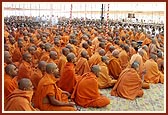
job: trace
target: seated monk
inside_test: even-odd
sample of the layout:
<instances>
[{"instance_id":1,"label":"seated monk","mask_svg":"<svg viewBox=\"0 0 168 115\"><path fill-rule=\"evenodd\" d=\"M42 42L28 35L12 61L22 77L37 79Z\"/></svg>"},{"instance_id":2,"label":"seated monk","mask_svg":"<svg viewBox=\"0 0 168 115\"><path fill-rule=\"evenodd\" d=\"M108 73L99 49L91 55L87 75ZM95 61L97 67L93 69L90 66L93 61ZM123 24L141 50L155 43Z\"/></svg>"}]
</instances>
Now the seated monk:
<instances>
[{"instance_id":1,"label":"seated monk","mask_svg":"<svg viewBox=\"0 0 168 115\"><path fill-rule=\"evenodd\" d=\"M100 71L100 69L98 65L93 65L92 69L91 67L91 72L90 72L83 74L81 80L80 78L76 85L74 89L74 92L73 92L71 97L75 102L77 104L80 106L85 107L103 107L109 104L110 104L110 100L105 96L101 95L98 90L98 86L97 77Z\"/></svg>"},{"instance_id":2,"label":"seated monk","mask_svg":"<svg viewBox=\"0 0 168 115\"><path fill-rule=\"evenodd\" d=\"M18 70L15 65L11 64L9 64L5 67L4 82L4 98L6 101L7 96L13 92L14 90L18 88L17 83L17 76L16 78L18 71Z\"/></svg>"},{"instance_id":3,"label":"seated monk","mask_svg":"<svg viewBox=\"0 0 168 115\"><path fill-rule=\"evenodd\" d=\"M82 75L87 72L90 72L90 68L88 62L89 56L87 51L85 50L84 49L81 53L81 56L76 63L75 69L76 73L76 74L81 75Z\"/></svg>"},{"instance_id":4,"label":"seated monk","mask_svg":"<svg viewBox=\"0 0 168 115\"><path fill-rule=\"evenodd\" d=\"M33 93L33 86L30 80L26 78L22 78L18 83L18 85L19 89L15 89L7 98L4 105L5 105L4 108L5 111L36 111L39 109L35 109L31 104L31 101Z\"/></svg>"},{"instance_id":5,"label":"seated monk","mask_svg":"<svg viewBox=\"0 0 168 115\"><path fill-rule=\"evenodd\" d=\"M10 55L9 51L4 51L4 68L9 64L14 64L17 68L18 67L20 63L19 62L15 62L13 63L11 53Z\"/></svg>"},{"instance_id":6,"label":"seated monk","mask_svg":"<svg viewBox=\"0 0 168 115\"><path fill-rule=\"evenodd\" d=\"M109 75L109 71L107 66L109 62L109 61L108 57L104 56L102 56L101 60L103 61L98 64L100 68L100 72L97 79L98 79L98 84L99 88L107 88L113 86L114 86L114 85L117 81L118 80L113 80Z\"/></svg>"},{"instance_id":7,"label":"seated monk","mask_svg":"<svg viewBox=\"0 0 168 115\"><path fill-rule=\"evenodd\" d=\"M121 74L122 69L118 59L119 51L118 50L114 50L112 53L112 56L109 60L109 64L107 65L109 70L109 75L113 77L114 79L118 79L120 72Z\"/></svg>"},{"instance_id":8,"label":"seated monk","mask_svg":"<svg viewBox=\"0 0 168 115\"><path fill-rule=\"evenodd\" d=\"M58 64L58 55L56 51L50 51L49 55L50 59L49 58L48 63L53 63Z\"/></svg>"},{"instance_id":9,"label":"seated monk","mask_svg":"<svg viewBox=\"0 0 168 115\"><path fill-rule=\"evenodd\" d=\"M45 51L42 55L40 59L40 61L44 61L48 62L50 58L49 55L49 53L51 49L51 44L50 43L46 43L45 46Z\"/></svg>"},{"instance_id":10,"label":"seated monk","mask_svg":"<svg viewBox=\"0 0 168 115\"><path fill-rule=\"evenodd\" d=\"M163 73L164 73L164 60L162 52L159 51L157 55L158 57L157 62L159 70L160 71Z\"/></svg>"},{"instance_id":11,"label":"seated monk","mask_svg":"<svg viewBox=\"0 0 168 115\"><path fill-rule=\"evenodd\" d=\"M35 95L35 99L34 105L42 111L73 111L76 109L73 107L75 103L74 102L70 102L68 101L68 97L70 97L70 94L67 92L60 89L56 84L56 79L54 75L59 72L56 64L52 63L48 63L46 67L46 72L42 79L39 81Z\"/></svg>"},{"instance_id":12,"label":"seated monk","mask_svg":"<svg viewBox=\"0 0 168 115\"><path fill-rule=\"evenodd\" d=\"M158 64L156 63L157 59L157 56L154 54L150 54L150 59L145 62L144 65L146 69L146 74L144 76L144 81L148 83L156 83L154 84L161 82L159 83L164 83L164 74L160 72L158 68Z\"/></svg>"},{"instance_id":13,"label":"seated monk","mask_svg":"<svg viewBox=\"0 0 168 115\"><path fill-rule=\"evenodd\" d=\"M100 49L99 52L95 52L95 54L94 54L90 57L88 61L90 69L93 65L96 65L101 62L101 56L104 56L105 54L105 50L104 49Z\"/></svg>"},{"instance_id":14,"label":"seated monk","mask_svg":"<svg viewBox=\"0 0 168 115\"><path fill-rule=\"evenodd\" d=\"M129 47L127 45L123 45L122 48L121 52L119 53L119 57L118 57L120 64L122 68L123 71L128 65L129 63L129 54L128 56L129 52Z\"/></svg>"},{"instance_id":15,"label":"seated monk","mask_svg":"<svg viewBox=\"0 0 168 115\"><path fill-rule=\"evenodd\" d=\"M34 71L30 79L34 87L34 90L36 90L39 82L41 78L42 78L46 71L46 67L47 63L44 61L40 61L38 64L38 68L34 70Z\"/></svg>"},{"instance_id":16,"label":"seated monk","mask_svg":"<svg viewBox=\"0 0 168 115\"><path fill-rule=\"evenodd\" d=\"M75 73L75 69L74 64L76 61L76 57L74 53L69 53L66 58L67 58L67 62L68 61L65 65L62 71L59 82L57 83L58 87L65 91L69 92L71 94L73 91L74 86L75 86L77 81L77 77Z\"/></svg>"},{"instance_id":17,"label":"seated monk","mask_svg":"<svg viewBox=\"0 0 168 115\"><path fill-rule=\"evenodd\" d=\"M30 78L33 72L33 70L31 66L31 64L32 58L30 53L25 53L23 54L23 58L22 62L19 67L18 72L18 80L20 80L22 78Z\"/></svg>"},{"instance_id":18,"label":"seated monk","mask_svg":"<svg viewBox=\"0 0 168 115\"><path fill-rule=\"evenodd\" d=\"M109 48L109 52L108 50L107 53L104 55L106 56L110 59L112 57L112 53L115 49L115 47L114 46L110 46Z\"/></svg>"},{"instance_id":19,"label":"seated monk","mask_svg":"<svg viewBox=\"0 0 168 115\"><path fill-rule=\"evenodd\" d=\"M133 100L137 97L142 97L144 92L143 93L142 86L142 80L137 72L139 68L139 63L135 61L135 62L132 63L131 68L127 68L121 72L121 73L117 81L117 83L116 83L111 91L111 95L113 96L117 96L132 100Z\"/></svg>"},{"instance_id":20,"label":"seated monk","mask_svg":"<svg viewBox=\"0 0 168 115\"><path fill-rule=\"evenodd\" d=\"M59 72L61 75L64 65L65 65L67 61L66 57L70 52L68 48L63 48L62 51L62 53L58 61L58 66Z\"/></svg>"}]
</instances>

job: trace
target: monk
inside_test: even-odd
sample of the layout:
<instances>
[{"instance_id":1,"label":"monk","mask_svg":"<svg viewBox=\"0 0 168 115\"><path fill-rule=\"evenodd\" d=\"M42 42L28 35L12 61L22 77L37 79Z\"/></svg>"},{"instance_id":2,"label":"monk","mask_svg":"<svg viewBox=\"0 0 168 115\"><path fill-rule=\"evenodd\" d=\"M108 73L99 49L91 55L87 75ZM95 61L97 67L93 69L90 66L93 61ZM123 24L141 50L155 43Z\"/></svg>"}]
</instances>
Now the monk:
<instances>
[{"instance_id":1,"label":"monk","mask_svg":"<svg viewBox=\"0 0 168 115\"><path fill-rule=\"evenodd\" d=\"M119 56L119 61L122 68L123 71L128 65L130 59L129 58L129 47L125 45L122 47L121 53L120 51Z\"/></svg>"},{"instance_id":2,"label":"monk","mask_svg":"<svg viewBox=\"0 0 168 115\"><path fill-rule=\"evenodd\" d=\"M63 68L60 78L59 82L58 83L58 87L65 91L70 92L68 93L72 94L74 86L75 86L77 81L77 77L75 73L75 69L74 64L76 61L76 57L74 53L69 53L66 58L67 58L67 62L68 61Z\"/></svg>"},{"instance_id":3,"label":"monk","mask_svg":"<svg viewBox=\"0 0 168 115\"><path fill-rule=\"evenodd\" d=\"M35 95L35 101L34 105L42 111L73 111L76 109L73 107L75 103L74 102L70 102L68 101L68 97L70 97L70 94L67 92L60 89L56 84L56 79L54 75L55 73L59 73L57 65L53 63L48 63L46 67L46 72L42 79L39 81L37 89Z\"/></svg>"},{"instance_id":4,"label":"monk","mask_svg":"<svg viewBox=\"0 0 168 115\"><path fill-rule=\"evenodd\" d=\"M4 98L6 101L7 96L13 92L14 90L18 88L17 81L17 77L16 77L18 73L18 70L15 65L11 64L9 64L5 67L4 82Z\"/></svg>"},{"instance_id":5,"label":"monk","mask_svg":"<svg viewBox=\"0 0 168 115\"><path fill-rule=\"evenodd\" d=\"M29 47L28 48L28 52L31 54L32 58L32 62L31 62L33 67L37 67L38 63L38 61L39 61L37 56L35 55L36 51L36 48L32 46L31 46Z\"/></svg>"},{"instance_id":6,"label":"monk","mask_svg":"<svg viewBox=\"0 0 168 115\"><path fill-rule=\"evenodd\" d=\"M143 48L141 50L143 51L143 55L142 57L144 64L149 58L149 56L147 50L147 46L145 45L141 47Z\"/></svg>"},{"instance_id":7,"label":"monk","mask_svg":"<svg viewBox=\"0 0 168 115\"><path fill-rule=\"evenodd\" d=\"M88 62L89 56L86 50L84 50L81 52L81 56L76 63L75 70L76 74L81 75L82 75L87 72L90 72L90 68Z\"/></svg>"},{"instance_id":8,"label":"monk","mask_svg":"<svg viewBox=\"0 0 168 115\"><path fill-rule=\"evenodd\" d=\"M19 67L18 74L18 80L20 80L22 78L29 78L29 80L33 72L33 67L32 69L31 64L32 58L30 53L27 52L23 54L23 60Z\"/></svg>"},{"instance_id":9,"label":"monk","mask_svg":"<svg viewBox=\"0 0 168 115\"><path fill-rule=\"evenodd\" d=\"M138 73L137 72L139 68L139 66L138 61L137 63L136 61L132 63L131 68L127 68L121 72L121 73L117 81L117 83L116 83L111 91L111 95L113 96L117 96L132 100L133 100L137 97L142 97L144 93L142 89L142 81Z\"/></svg>"},{"instance_id":10,"label":"monk","mask_svg":"<svg viewBox=\"0 0 168 115\"><path fill-rule=\"evenodd\" d=\"M41 78L42 78L46 71L46 67L47 63L44 61L40 61L38 64L38 68L34 70L34 71L30 79L34 87L34 90L36 90L39 82Z\"/></svg>"},{"instance_id":11,"label":"monk","mask_svg":"<svg viewBox=\"0 0 168 115\"><path fill-rule=\"evenodd\" d=\"M50 59L49 58L48 63L53 63L58 64L58 59L59 59L58 55L56 51L50 51L49 55Z\"/></svg>"},{"instance_id":12,"label":"monk","mask_svg":"<svg viewBox=\"0 0 168 115\"><path fill-rule=\"evenodd\" d=\"M162 52L159 51L157 55L158 57L157 62L159 70L160 71L163 73L164 73L164 60Z\"/></svg>"},{"instance_id":13,"label":"monk","mask_svg":"<svg viewBox=\"0 0 168 115\"><path fill-rule=\"evenodd\" d=\"M4 51L4 66L5 68L8 64L12 64L13 62L12 61L12 57L10 53L8 52L10 51Z\"/></svg>"},{"instance_id":14,"label":"monk","mask_svg":"<svg viewBox=\"0 0 168 115\"><path fill-rule=\"evenodd\" d=\"M105 55L106 56L110 59L112 57L112 53L115 49L115 47L113 46L109 46L109 49Z\"/></svg>"},{"instance_id":15,"label":"monk","mask_svg":"<svg viewBox=\"0 0 168 115\"><path fill-rule=\"evenodd\" d=\"M118 50L114 50L112 53L112 56L109 60L109 64L107 65L109 70L109 75L113 77L111 78L118 79L120 72L121 74L122 69L118 59L119 51Z\"/></svg>"},{"instance_id":16,"label":"monk","mask_svg":"<svg viewBox=\"0 0 168 115\"><path fill-rule=\"evenodd\" d=\"M164 83L164 74L159 71L158 64L156 63L157 59L157 56L154 54L150 54L150 59L145 62L144 65L146 69L146 74L144 76L144 81L148 83L154 83L155 84L161 82L159 83Z\"/></svg>"},{"instance_id":17,"label":"monk","mask_svg":"<svg viewBox=\"0 0 168 115\"><path fill-rule=\"evenodd\" d=\"M101 57L102 62L101 62L98 64L100 68L100 72L98 78L97 77L98 83L99 88L107 88L113 86L114 86L114 85L117 81L118 80L113 80L112 77L109 76L109 71L107 65L109 64L109 60L108 57L104 56Z\"/></svg>"},{"instance_id":18,"label":"monk","mask_svg":"<svg viewBox=\"0 0 168 115\"><path fill-rule=\"evenodd\" d=\"M12 61L15 62L20 62L21 64L22 58L22 54L25 52L23 47L24 43L23 45L23 39L18 39L17 44L18 42L18 47L15 48L12 55Z\"/></svg>"},{"instance_id":19,"label":"monk","mask_svg":"<svg viewBox=\"0 0 168 115\"><path fill-rule=\"evenodd\" d=\"M18 83L18 85L19 89L15 89L7 98L5 102L4 110L7 111L36 111L39 109L35 109L31 104L31 101L33 93L33 86L30 80L26 78L22 78Z\"/></svg>"},{"instance_id":20,"label":"monk","mask_svg":"<svg viewBox=\"0 0 168 115\"><path fill-rule=\"evenodd\" d=\"M70 52L68 48L63 48L62 51L62 53L58 61L58 66L60 74L61 75L63 68L67 61L66 57Z\"/></svg>"},{"instance_id":21,"label":"monk","mask_svg":"<svg viewBox=\"0 0 168 115\"><path fill-rule=\"evenodd\" d=\"M44 61L48 62L50 57L49 58L49 53L51 50L51 44L50 43L46 43L45 46L45 51L42 55L40 59L40 61Z\"/></svg>"},{"instance_id":22,"label":"monk","mask_svg":"<svg viewBox=\"0 0 168 115\"><path fill-rule=\"evenodd\" d=\"M93 65L91 69L91 72L85 73L82 77L77 83L74 90L72 95L71 96L71 97L75 102L77 104L80 106L85 107L103 107L109 104L110 104L110 100L105 96L101 95L98 90L98 85L97 78L100 71L100 69L98 65Z\"/></svg>"},{"instance_id":23,"label":"monk","mask_svg":"<svg viewBox=\"0 0 168 115\"><path fill-rule=\"evenodd\" d=\"M58 55L58 58L61 54L61 49L60 45L61 47L60 40L58 38L54 38L54 45L51 49L51 51L56 51Z\"/></svg>"},{"instance_id":24,"label":"monk","mask_svg":"<svg viewBox=\"0 0 168 115\"><path fill-rule=\"evenodd\" d=\"M90 57L88 61L90 69L93 65L95 65L101 62L101 56L104 56L105 54L105 50L104 49L100 49L99 52L95 52L95 54L94 54Z\"/></svg>"}]
</instances>

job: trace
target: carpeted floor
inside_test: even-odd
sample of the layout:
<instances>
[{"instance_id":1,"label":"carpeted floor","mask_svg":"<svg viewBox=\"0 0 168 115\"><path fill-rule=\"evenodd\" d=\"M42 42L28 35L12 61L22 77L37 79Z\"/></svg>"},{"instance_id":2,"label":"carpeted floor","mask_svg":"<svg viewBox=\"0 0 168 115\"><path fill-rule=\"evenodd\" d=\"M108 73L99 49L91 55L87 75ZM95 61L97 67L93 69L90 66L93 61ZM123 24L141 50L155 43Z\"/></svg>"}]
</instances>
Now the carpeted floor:
<instances>
[{"instance_id":1,"label":"carpeted floor","mask_svg":"<svg viewBox=\"0 0 168 115\"><path fill-rule=\"evenodd\" d=\"M77 105L78 111L112 111L110 112L117 111L150 111L162 111L162 113L165 109L164 108L164 101L166 101L164 95L164 84L150 84L150 89L142 89L144 90L144 94L143 97L137 98L134 100L133 101L118 97L112 96L110 94L111 88L105 89L100 89L100 92L105 95L110 99L110 104L105 107L101 108L85 108L78 106Z\"/></svg>"}]
</instances>

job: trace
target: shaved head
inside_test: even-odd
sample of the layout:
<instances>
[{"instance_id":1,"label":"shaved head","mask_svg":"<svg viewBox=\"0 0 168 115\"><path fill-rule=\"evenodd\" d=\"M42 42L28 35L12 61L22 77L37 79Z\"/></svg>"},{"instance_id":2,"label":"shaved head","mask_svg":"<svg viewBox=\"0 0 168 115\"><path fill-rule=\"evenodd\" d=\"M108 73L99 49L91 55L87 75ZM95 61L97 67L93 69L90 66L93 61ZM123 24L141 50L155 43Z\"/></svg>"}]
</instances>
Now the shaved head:
<instances>
[{"instance_id":1,"label":"shaved head","mask_svg":"<svg viewBox=\"0 0 168 115\"><path fill-rule=\"evenodd\" d=\"M8 64L11 64L12 62L12 58L11 54L7 51L4 51L4 62Z\"/></svg>"},{"instance_id":2,"label":"shaved head","mask_svg":"<svg viewBox=\"0 0 168 115\"><path fill-rule=\"evenodd\" d=\"M38 68L43 72L47 71L46 70L46 66L48 64L44 61L40 61L38 64Z\"/></svg>"},{"instance_id":3,"label":"shaved head","mask_svg":"<svg viewBox=\"0 0 168 115\"><path fill-rule=\"evenodd\" d=\"M150 59L153 59L155 62L157 60L157 56L154 54L150 54Z\"/></svg>"},{"instance_id":4,"label":"shaved head","mask_svg":"<svg viewBox=\"0 0 168 115\"><path fill-rule=\"evenodd\" d=\"M115 50L115 47L114 46L110 46L109 49L110 53L111 52Z\"/></svg>"},{"instance_id":5,"label":"shaved head","mask_svg":"<svg viewBox=\"0 0 168 115\"><path fill-rule=\"evenodd\" d=\"M97 76L98 75L100 71L100 67L97 65L93 65L91 68L91 72L92 72Z\"/></svg>"},{"instance_id":6,"label":"shaved head","mask_svg":"<svg viewBox=\"0 0 168 115\"><path fill-rule=\"evenodd\" d=\"M63 48L62 51L63 55L67 56L70 52L71 51L67 48Z\"/></svg>"},{"instance_id":7,"label":"shaved head","mask_svg":"<svg viewBox=\"0 0 168 115\"><path fill-rule=\"evenodd\" d=\"M58 72L58 68L56 64L54 63L48 63L46 66L46 72L50 74L55 74L53 73Z\"/></svg>"},{"instance_id":8,"label":"shaved head","mask_svg":"<svg viewBox=\"0 0 168 115\"><path fill-rule=\"evenodd\" d=\"M31 80L27 78L22 78L18 83L19 89L24 90L32 90L33 87L32 84Z\"/></svg>"},{"instance_id":9,"label":"shaved head","mask_svg":"<svg viewBox=\"0 0 168 115\"><path fill-rule=\"evenodd\" d=\"M104 56L105 54L105 50L104 49L100 49L99 51L99 55Z\"/></svg>"},{"instance_id":10,"label":"shaved head","mask_svg":"<svg viewBox=\"0 0 168 115\"><path fill-rule=\"evenodd\" d=\"M119 52L118 50L114 50L112 53L112 56L116 57L117 58L118 58Z\"/></svg>"},{"instance_id":11,"label":"shaved head","mask_svg":"<svg viewBox=\"0 0 168 115\"><path fill-rule=\"evenodd\" d=\"M138 71L139 69L139 63L136 61L135 61L131 64L131 68L133 68Z\"/></svg>"},{"instance_id":12,"label":"shaved head","mask_svg":"<svg viewBox=\"0 0 168 115\"><path fill-rule=\"evenodd\" d=\"M70 62L74 62L76 57L74 53L69 53L66 58L67 58L67 61Z\"/></svg>"}]
</instances>

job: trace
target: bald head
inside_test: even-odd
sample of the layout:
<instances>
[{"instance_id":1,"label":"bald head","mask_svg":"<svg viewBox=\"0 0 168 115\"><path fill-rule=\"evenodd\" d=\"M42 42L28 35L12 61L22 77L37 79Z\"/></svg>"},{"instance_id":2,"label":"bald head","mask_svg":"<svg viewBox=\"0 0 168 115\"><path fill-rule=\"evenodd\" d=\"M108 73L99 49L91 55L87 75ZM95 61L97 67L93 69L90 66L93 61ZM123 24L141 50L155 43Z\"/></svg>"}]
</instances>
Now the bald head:
<instances>
[{"instance_id":1,"label":"bald head","mask_svg":"<svg viewBox=\"0 0 168 115\"><path fill-rule=\"evenodd\" d=\"M84 58L89 59L88 52L85 50L84 49L81 53L81 56Z\"/></svg>"},{"instance_id":2,"label":"bald head","mask_svg":"<svg viewBox=\"0 0 168 115\"><path fill-rule=\"evenodd\" d=\"M35 47L31 46L28 48L28 52L31 54L34 54L36 50Z\"/></svg>"},{"instance_id":3,"label":"bald head","mask_svg":"<svg viewBox=\"0 0 168 115\"><path fill-rule=\"evenodd\" d=\"M51 49L51 44L50 43L46 43L45 46L45 51L49 52Z\"/></svg>"},{"instance_id":4,"label":"bald head","mask_svg":"<svg viewBox=\"0 0 168 115\"><path fill-rule=\"evenodd\" d=\"M157 56L154 54L150 54L150 59L153 59L155 62L157 60Z\"/></svg>"},{"instance_id":5,"label":"bald head","mask_svg":"<svg viewBox=\"0 0 168 115\"><path fill-rule=\"evenodd\" d=\"M138 53L143 57L144 56L144 52L141 50L139 50Z\"/></svg>"},{"instance_id":6,"label":"bald head","mask_svg":"<svg viewBox=\"0 0 168 115\"><path fill-rule=\"evenodd\" d=\"M57 65L54 63L48 63L46 66L46 72L50 74L54 74L54 71L58 69Z\"/></svg>"},{"instance_id":7,"label":"bald head","mask_svg":"<svg viewBox=\"0 0 168 115\"><path fill-rule=\"evenodd\" d=\"M73 52L73 48L72 45L68 44L67 46L66 44L66 48L67 48L71 51L69 52Z\"/></svg>"},{"instance_id":8,"label":"bald head","mask_svg":"<svg viewBox=\"0 0 168 115\"><path fill-rule=\"evenodd\" d=\"M16 76L17 76L18 70L15 65L11 64L8 64L5 68L5 73L12 77L12 78Z\"/></svg>"},{"instance_id":9,"label":"bald head","mask_svg":"<svg viewBox=\"0 0 168 115\"><path fill-rule=\"evenodd\" d=\"M38 68L43 72L47 71L46 70L46 66L48 64L44 61L40 61L38 64Z\"/></svg>"},{"instance_id":10,"label":"bald head","mask_svg":"<svg viewBox=\"0 0 168 115\"><path fill-rule=\"evenodd\" d=\"M83 42L85 43L82 43L82 47L86 49L88 49L89 45L87 42Z\"/></svg>"},{"instance_id":11,"label":"bald head","mask_svg":"<svg viewBox=\"0 0 168 115\"><path fill-rule=\"evenodd\" d=\"M162 52L160 50L157 54L158 58L162 58L163 56Z\"/></svg>"},{"instance_id":12,"label":"bald head","mask_svg":"<svg viewBox=\"0 0 168 115\"><path fill-rule=\"evenodd\" d=\"M75 61L76 56L75 55L74 53L69 53L66 58L67 58L67 61L70 62L74 63Z\"/></svg>"},{"instance_id":13,"label":"bald head","mask_svg":"<svg viewBox=\"0 0 168 115\"><path fill-rule=\"evenodd\" d=\"M50 55L49 53L50 58L54 60L58 59L58 55L56 51L50 51Z\"/></svg>"},{"instance_id":14,"label":"bald head","mask_svg":"<svg viewBox=\"0 0 168 115\"><path fill-rule=\"evenodd\" d=\"M23 54L23 60L24 60L29 63L32 61L32 58L30 53L27 52Z\"/></svg>"},{"instance_id":15,"label":"bald head","mask_svg":"<svg viewBox=\"0 0 168 115\"><path fill-rule=\"evenodd\" d=\"M19 79L18 86L20 90L28 91L32 91L33 90L33 86L31 80L27 78L22 78L20 81Z\"/></svg>"},{"instance_id":16,"label":"bald head","mask_svg":"<svg viewBox=\"0 0 168 115\"><path fill-rule=\"evenodd\" d=\"M102 56L101 58L102 62L106 63L107 65L109 62L109 58L106 56Z\"/></svg>"},{"instance_id":17,"label":"bald head","mask_svg":"<svg viewBox=\"0 0 168 115\"><path fill-rule=\"evenodd\" d=\"M100 49L99 51L99 55L104 56L105 54L105 50L104 49Z\"/></svg>"},{"instance_id":18,"label":"bald head","mask_svg":"<svg viewBox=\"0 0 168 115\"><path fill-rule=\"evenodd\" d=\"M100 71L100 67L97 65L93 65L91 68L91 72L92 72L97 76L98 76Z\"/></svg>"},{"instance_id":19,"label":"bald head","mask_svg":"<svg viewBox=\"0 0 168 115\"><path fill-rule=\"evenodd\" d=\"M117 59L119 55L119 51L117 50L115 50L112 52L112 56L116 57Z\"/></svg>"},{"instance_id":20,"label":"bald head","mask_svg":"<svg viewBox=\"0 0 168 115\"><path fill-rule=\"evenodd\" d=\"M139 63L136 61L135 61L131 64L131 68L133 68L138 71L139 69Z\"/></svg>"},{"instance_id":21,"label":"bald head","mask_svg":"<svg viewBox=\"0 0 168 115\"><path fill-rule=\"evenodd\" d=\"M8 51L4 51L4 62L7 64L11 64L12 62L12 57Z\"/></svg>"},{"instance_id":22,"label":"bald head","mask_svg":"<svg viewBox=\"0 0 168 115\"><path fill-rule=\"evenodd\" d=\"M63 55L67 56L70 52L71 51L67 48L63 48L62 51Z\"/></svg>"},{"instance_id":23,"label":"bald head","mask_svg":"<svg viewBox=\"0 0 168 115\"><path fill-rule=\"evenodd\" d=\"M110 46L109 49L110 52L112 52L116 49L115 48L114 46Z\"/></svg>"}]
</instances>

